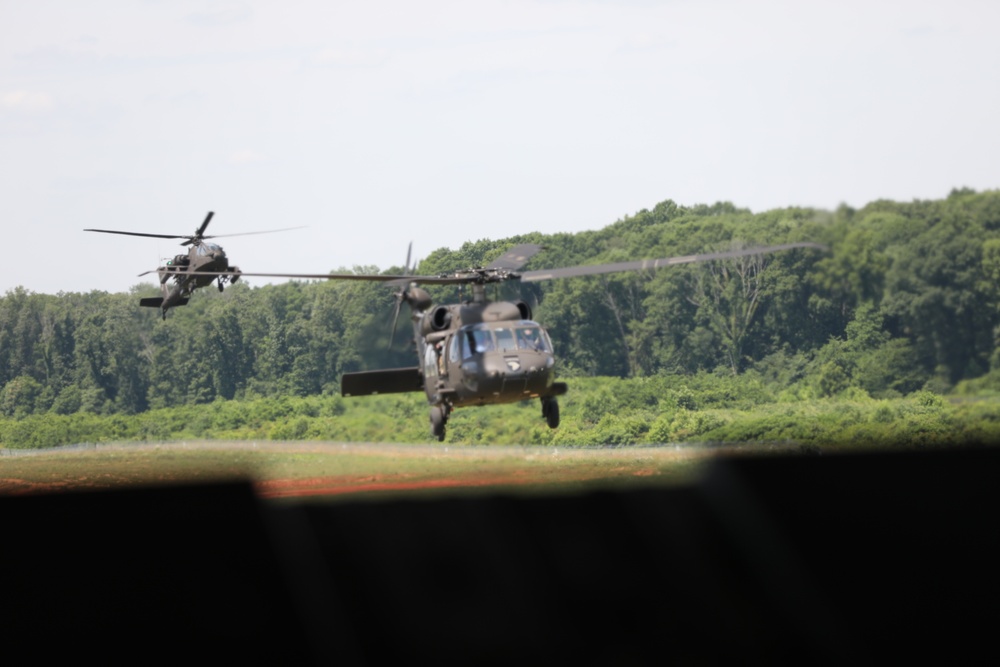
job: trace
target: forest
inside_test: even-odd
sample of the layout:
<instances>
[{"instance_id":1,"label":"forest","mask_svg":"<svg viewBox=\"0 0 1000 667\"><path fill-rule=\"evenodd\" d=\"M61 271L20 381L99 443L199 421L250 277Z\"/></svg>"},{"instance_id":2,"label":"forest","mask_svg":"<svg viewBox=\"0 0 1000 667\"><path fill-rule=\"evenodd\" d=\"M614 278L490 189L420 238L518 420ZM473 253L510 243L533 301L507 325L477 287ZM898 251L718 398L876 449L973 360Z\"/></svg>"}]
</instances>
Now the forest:
<instances>
[{"instance_id":1,"label":"forest","mask_svg":"<svg viewBox=\"0 0 1000 667\"><path fill-rule=\"evenodd\" d=\"M626 444L698 436L751 440L765 436L735 430L735 416L718 413L696 428L671 429L679 411L740 410L768 414L761 406L866 404L873 424L905 413L904 403L922 409L995 396L1000 378L1000 191L954 190L941 201L874 201L859 209L786 208L757 213L726 203L685 207L668 200L595 231L487 239L432 251L415 269L426 275L484 265L518 242L544 245L525 270L694 254L741 247L809 241L825 244L829 250L803 249L639 272L503 285L493 297L525 299L553 338L560 376L571 385L562 433L548 433L530 407L531 423L508 435L489 419L521 423L510 409L480 408L454 425L449 439L459 442L505 441L577 444ZM257 437L427 439L422 395L349 399L339 397L339 376L348 371L414 365L415 357L402 321L389 348L393 290L374 282L298 281L256 286L246 279L222 292L205 288L162 321L155 309L139 309L138 298L159 294L154 284L138 284L127 293L69 292L38 294L17 287L0 297L0 447L46 446L114 438ZM408 413L406 429L355 429L359 420L374 424L386 409ZM627 419L631 414L637 422L627 437L599 427L602 418ZM194 427L203 414L244 414L244 421ZM315 267L357 273L400 272L401 267ZM455 288L429 288L436 303L459 298ZM620 402L618 414L608 415L604 394ZM975 418L980 426L996 419L989 410ZM155 427L177 420L177 428Z\"/></svg>"}]
</instances>

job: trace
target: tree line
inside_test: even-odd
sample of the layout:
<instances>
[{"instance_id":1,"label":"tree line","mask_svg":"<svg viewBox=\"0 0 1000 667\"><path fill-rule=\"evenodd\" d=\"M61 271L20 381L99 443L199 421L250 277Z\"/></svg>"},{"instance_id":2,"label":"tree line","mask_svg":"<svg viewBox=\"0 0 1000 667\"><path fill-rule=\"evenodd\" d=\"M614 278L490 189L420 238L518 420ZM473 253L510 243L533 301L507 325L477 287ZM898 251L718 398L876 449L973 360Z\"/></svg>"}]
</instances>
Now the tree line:
<instances>
[{"instance_id":1,"label":"tree line","mask_svg":"<svg viewBox=\"0 0 1000 667\"><path fill-rule=\"evenodd\" d=\"M902 397L922 389L944 394L963 381L993 386L1000 363L1000 192L959 189L940 200L907 202L875 201L857 210L843 205L835 211L791 207L756 214L728 203L684 207L668 200L595 231L548 235L536 234L467 243L458 249L437 248L418 265L417 273L431 274L484 265L516 243L539 243L546 247L524 269L535 269L693 254L735 247L813 241L829 245L827 253L808 249L648 271L498 286L496 298L524 298L552 337L562 377L603 376L625 378L699 375L752 376L776 393L807 398L862 392L876 398ZM0 415L17 419L40 414L137 414L158 409L236 399L336 394L342 372L415 364L402 321L391 350L389 329L394 303L391 289L373 282L297 281L252 287L248 278L221 293L205 288L161 322L155 310L138 308L139 297L159 294L154 284L138 285L127 293L103 292L40 294L17 288L0 297ZM430 288L436 302L459 298L455 288ZM378 273L378 267L353 267L353 272Z\"/></svg>"}]
</instances>

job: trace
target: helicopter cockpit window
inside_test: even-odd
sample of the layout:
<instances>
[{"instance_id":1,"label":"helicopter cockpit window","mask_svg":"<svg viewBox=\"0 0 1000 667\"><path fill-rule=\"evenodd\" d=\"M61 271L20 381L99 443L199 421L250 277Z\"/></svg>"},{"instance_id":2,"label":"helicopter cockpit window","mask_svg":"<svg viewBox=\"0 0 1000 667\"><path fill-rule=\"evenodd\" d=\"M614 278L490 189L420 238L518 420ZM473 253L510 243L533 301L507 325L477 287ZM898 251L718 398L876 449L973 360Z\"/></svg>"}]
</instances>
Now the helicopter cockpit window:
<instances>
[{"instance_id":1,"label":"helicopter cockpit window","mask_svg":"<svg viewBox=\"0 0 1000 667\"><path fill-rule=\"evenodd\" d=\"M203 243L197 246L196 251L197 255L202 256L208 256L212 254L221 251L221 247L216 244L212 243Z\"/></svg>"},{"instance_id":2,"label":"helicopter cockpit window","mask_svg":"<svg viewBox=\"0 0 1000 667\"><path fill-rule=\"evenodd\" d=\"M492 335L490 331L485 329L469 329L464 331L462 338L462 355L463 359L469 358L475 354L494 350L494 343Z\"/></svg>"},{"instance_id":3,"label":"helicopter cockpit window","mask_svg":"<svg viewBox=\"0 0 1000 667\"><path fill-rule=\"evenodd\" d=\"M517 344L515 340L514 332L512 329L502 328L494 331L497 343L497 349L504 352L511 351L515 351L517 348Z\"/></svg>"},{"instance_id":4,"label":"helicopter cockpit window","mask_svg":"<svg viewBox=\"0 0 1000 667\"><path fill-rule=\"evenodd\" d=\"M516 330L517 343L518 349L545 352L551 353L551 348L546 337L539 327L521 327Z\"/></svg>"}]
</instances>

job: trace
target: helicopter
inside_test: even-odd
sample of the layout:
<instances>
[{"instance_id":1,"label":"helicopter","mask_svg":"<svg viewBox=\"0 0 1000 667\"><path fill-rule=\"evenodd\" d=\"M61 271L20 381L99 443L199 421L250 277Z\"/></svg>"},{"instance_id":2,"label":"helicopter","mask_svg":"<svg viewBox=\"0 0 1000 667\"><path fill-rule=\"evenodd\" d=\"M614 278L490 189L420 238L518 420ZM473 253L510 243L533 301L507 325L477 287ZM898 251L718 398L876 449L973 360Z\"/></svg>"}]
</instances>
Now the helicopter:
<instances>
[{"instance_id":1,"label":"helicopter","mask_svg":"<svg viewBox=\"0 0 1000 667\"><path fill-rule=\"evenodd\" d=\"M667 266L763 254L798 248L826 249L825 245L809 242L798 242L780 245L746 248L686 256L519 272L520 268L544 247L533 243L515 246L488 265L437 275L410 275L408 252L404 274L242 274L248 276L371 281L383 282L397 288L390 338L390 348L401 306L405 302L410 309L414 343L419 363L411 367L344 373L341 379L341 395L354 396L423 391L427 397L432 437L443 442L450 412L460 407L517 402L535 398L540 399L542 416L551 429L560 426L558 397L567 393L567 383L556 381L554 347L546 329L532 318L531 307L525 301L493 301L487 297L486 286L511 281L527 282L630 271L650 270ZM430 295L421 285L469 285L472 296L458 303L434 305Z\"/></svg>"},{"instance_id":2,"label":"helicopter","mask_svg":"<svg viewBox=\"0 0 1000 667\"><path fill-rule=\"evenodd\" d=\"M221 293L226 283L235 284L242 274L238 266L231 265L222 247L205 239L268 233L302 228L296 227L274 230L210 236L204 234L215 213L210 211L193 235L169 235L98 229L87 229L83 231L169 239L187 239L180 244L190 247L187 253L176 255L163 266L155 270L139 273L140 277L155 272L159 274L162 297L140 298L140 307L160 308L163 320L169 308L186 305L195 289L207 286L214 281ZM167 285L172 277L174 286Z\"/></svg>"}]
</instances>

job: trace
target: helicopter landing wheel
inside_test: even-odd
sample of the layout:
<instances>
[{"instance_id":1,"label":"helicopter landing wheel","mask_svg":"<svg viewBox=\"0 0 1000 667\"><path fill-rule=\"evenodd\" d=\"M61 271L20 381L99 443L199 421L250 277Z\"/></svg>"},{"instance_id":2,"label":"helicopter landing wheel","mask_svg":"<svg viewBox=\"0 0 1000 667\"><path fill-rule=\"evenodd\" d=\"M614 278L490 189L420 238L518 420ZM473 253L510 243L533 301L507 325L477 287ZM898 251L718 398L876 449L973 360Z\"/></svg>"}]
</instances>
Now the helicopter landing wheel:
<instances>
[{"instance_id":1,"label":"helicopter landing wheel","mask_svg":"<svg viewBox=\"0 0 1000 667\"><path fill-rule=\"evenodd\" d=\"M443 407L438 405L433 405L430 409L431 433L439 442L443 441L445 436L445 427L447 419L446 413Z\"/></svg>"},{"instance_id":2,"label":"helicopter landing wheel","mask_svg":"<svg viewBox=\"0 0 1000 667\"><path fill-rule=\"evenodd\" d=\"M542 415L550 428L554 429L558 427L560 422L560 418L559 407L557 399L553 397L541 398L542 406Z\"/></svg>"},{"instance_id":3,"label":"helicopter landing wheel","mask_svg":"<svg viewBox=\"0 0 1000 667\"><path fill-rule=\"evenodd\" d=\"M221 280L219 280L217 285L219 292L223 292L224 288L224 286Z\"/></svg>"}]
</instances>

